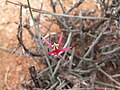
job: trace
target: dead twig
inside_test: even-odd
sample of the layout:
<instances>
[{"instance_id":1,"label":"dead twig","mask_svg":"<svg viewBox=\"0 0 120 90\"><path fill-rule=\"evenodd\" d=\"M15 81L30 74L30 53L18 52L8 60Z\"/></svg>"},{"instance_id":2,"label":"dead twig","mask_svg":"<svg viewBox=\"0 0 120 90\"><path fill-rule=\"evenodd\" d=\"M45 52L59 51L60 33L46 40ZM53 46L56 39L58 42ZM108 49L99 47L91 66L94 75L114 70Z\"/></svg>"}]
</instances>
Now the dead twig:
<instances>
[{"instance_id":1,"label":"dead twig","mask_svg":"<svg viewBox=\"0 0 120 90\"><path fill-rule=\"evenodd\" d=\"M72 68L73 60L73 59L75 52L75 48L73 48L72 51L72 53L70 57L69 58L70 64L69 62L69 67L68 72L70 73Z\"/></svg>"},{"instance_id":2,"label":"dead twig","mask_svg":"<svg viewBox=\"0 0 120 90\"><path fill-rule=\"evenodd\" d=\"M38 79L36 78L37 76L37 74L34 66L30 66L29 68L29 72L33 81L35 85L35 87L39 88L40 87Z\"/></svg>"},{"instance_id":3,"label":"dead twig","mask_svg":"<svg viewBox=\"0 0 120 90\"><path fill-rule=\"evenodd\" d=\"M107 52L102 52L102 55L107 55L116 53L120 51L120 47L117 47L112 50Z\"/></svg>"},{"instance_id":4,"label":"dead twig","mask_svg":"<svg viewBox=\"0 0 120 90\"><path fill-rule=\"evenodd\" d=\"M67 14L68 14L74 9L78 7L82 2L83 1L78 1L80 2L75 3L75 5L69 9L66 13Z\"/></svg>"},{"instance_id":5,"label":"dead twig","mask_svg":"<svg viewBox=\"0 0 120 90\"><path fill-rule=\"evenodd\" d=\"M110 18L100 17L95 17L83 16L76 16L64 14L52 13L53 12L42 11L35 9L37 10L33 10L34 12L38 12L39 13L52 15L57 16L71 18L77 18L82 19L80 18L84 19L88 19L95 20L97 19L100 20L98 19L103 20L108 20Z\"/></svg>"},{"instance_id":6,"label":"dead twig","mask_svg":"<svg viewBox=\"0 0 120 90\"><path fill-rule=\"evenodd\" d=\"M9 85L8 84L8 72L10 71L10 67L9 66L6 68L5 79L4 77L5 84L8 90L10 90L11 89Z\"/></svg>"},{"instance_id":7,"label":"dead twig","mask_svg":"<svg viewBox=\"0 0 120 90\"><path fill-rule=\"evenodd\" d=\"M106 76L113 82L119 86L120 86L120 83L113 78L111 77L113 76L111 76L105 72L105 71L100 68L98 70L104 74Z\"/></svg>"},{"instance_id":8,"label":"dead twig","mask_svg":"<svg viewBox=\"0 0 120 90\"><path fill-rule=\"evenodd\" d=\"M18 55L20 55L22 54L18 52L14 52L14 50L7 48L0 46L0 49L9 53L14 53Z\"/></svg>"}]
</instances>

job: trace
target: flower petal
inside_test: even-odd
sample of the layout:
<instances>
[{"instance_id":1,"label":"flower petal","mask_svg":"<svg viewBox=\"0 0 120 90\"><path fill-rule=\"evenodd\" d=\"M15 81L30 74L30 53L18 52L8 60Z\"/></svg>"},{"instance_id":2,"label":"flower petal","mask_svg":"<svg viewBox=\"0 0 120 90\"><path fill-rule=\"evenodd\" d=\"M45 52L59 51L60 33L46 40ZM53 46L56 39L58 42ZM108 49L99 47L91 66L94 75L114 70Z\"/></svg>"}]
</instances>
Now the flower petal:
<instances>
[{"instance_id":1,"label":"flower petal","mask_svg":"<svg viewBox=\"0 0 120 90\"><path fill-rule=\"evenodd\" d=\"M58 41L58 42L59 47L62 40L63 34L61 34Z\"/></svg>"},{"instance_id":2,"label":"flower petal","mask_svg":"<svg viewBox=\"0 0 120 90\"><path fill-rule=\"evenodd\" d=\"M59 49L59 52L63 52L69 50L71 48L69 47L67 48L63 48Z\"/></svg>"},{"instance_id":3,"label":"flower petal","mask_svg":"<svg viewBox=\"0 0 120 90\"><path fill-rule=\"evenodd\" d=\"M59 53L60 50L58 49L54 50L53 50L49 52L46 52L46 54L52 54Z\"/></svg>"},{"instance_id":4,"label":"flower petal","mask_svg":"<svg viewBox=\"0 0 120 90\"><path fill-rule=\"evenodd\" d=\"M52 48L52 44L46 39L43 37L41 38L47 43L45 44L49 44L47 45Z\"/></svg>"}]
</instances>

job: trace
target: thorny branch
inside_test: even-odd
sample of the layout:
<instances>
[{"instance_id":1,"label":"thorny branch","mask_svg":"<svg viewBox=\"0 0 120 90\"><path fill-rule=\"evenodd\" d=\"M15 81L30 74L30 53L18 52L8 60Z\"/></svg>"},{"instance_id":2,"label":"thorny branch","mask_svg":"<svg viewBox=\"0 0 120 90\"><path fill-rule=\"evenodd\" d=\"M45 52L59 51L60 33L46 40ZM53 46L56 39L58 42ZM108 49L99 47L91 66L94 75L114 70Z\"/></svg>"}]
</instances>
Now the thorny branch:
<instances>
[{"instance_id":1,"label":"thorny branch","mask_svg":"<svg viewBox=\"0 0 120 90\"><path fill-rule=\"evenodd\" d=\"M22 6L20 6L20 23L18 27L17 38L19 42L18 46L21 47L22 47L22 49L24 53L32 56L36 56L40 57L41 55L42 54L37 54L30 51L29 51L23 43L22 38Z\"/></svg>"},{"instance_id":2,"label":"thorny branch","mask_svg":"<svg viewBox=\"0 0 120 90\"><path fill-rule=\"evenodd\" d=\"M33 57L33 58L38 57L42 58L46 63L46 68L42 70L40 68L39 72L36 72L34 67L32 68L31 68L30 72L32 79L34 83L37 88L48 89L56 89L56 87L59 87L60 89L64 88L65 89L67 88L72 89L78 84L77 88L80 87L87 88L91 88L91 83L85 82L80 81L79 78L90 77L91 73L94 72L95 77L92 83L92 88L98 86L95 84L97 77L97 73L94 71L98 71L103 74L109 79L117 85L120 86L120 83L116 80L103 69L108 62L115 62L119 60L120 56L119 52L120 48L116 45L117 47L113 49L105 51L106 52L100 52L100 47L96 48L99 43L102 47L100 40L105 37L108 33L104 32L108 30L108 27L110 30L114 22L111 21L111 16L110 18L104 17L98 17L82 16L82 12L79 16L69 15L69 14L73 9L78 7L82 2L80 2L80 1L68 10L65 10L65 9L60 0L56 0L56 2L53 2L53 0L50 0L51 7L53 10L53 12L45 11L41 9L37 9L30 6L30 4L29 0L27 0L27 5L20 3L16 3L9 1L6 2L10 3L21 6L20 7L20 16L19 20L20 20L18 28L17 36L18 42L19 40L18 48L21 47L24 53L29 55ZM41 39L41 29L39 26L40 23L36 22L34 17L33 16L33 12L36 12L40 14L45 14L53 16L51 17L56 17L56 21L60 28L62 33L66 34L67 38L65 37L67 39L64 43L64 47L68 46L70 45L72 50L69 51L64 53L60 53L60 58L50 55L46 55L44 51L44 46ZM39 54L37 51L36 53L32 52L27 48L23 42L22 34L23 28L23 27L26 28L30 35L34 40L36 45L39 50ZM26 26L23 25L22 16L22 10L23 6L25 8L29 8L30 15L33 21L35 34L32 33L30 29L30 25ZM88 20L93 20L93 24L88 27L89 28L84 28L84 26L83 21ZM57 13L56 4L57 1L60 5L63 12L63 14L61 14ZM71 28L68 22L71 18L73 19L77 19L76 22L72 21L70 22L75 26ZM106 25L107 24L100 33L98 29L103 29L99 26L103 26L103 21ZM95 58L89 58L89 57L91 53L98 57L93 60ZM86 63L87 68L85 70L81 70L80 66L84 66ZM50 26L49 26L45 28L50 29L53 23L52 18L48 21L52 22ZM107 41L103 40L102 42L109 46L110 48L110 43ZM87 36L93 39L89 39L92 44L88 43L86 40ZM76 46L78 45L71 45L75 43L80 43L79 47ZM76 54L79 48L82 53L78 54ZM67 78L72 78L76 80L70 80ZM119 6L116 10L117 13L119 10ZM108 82L107 84L103 84L109 87ZM90 30L95 33L89 33ZM75 41L71 41L74 39L75 37ZM44 34L46 35L48 31ZM97 19L98 20L100 21L98 23ZM111 55L112 56L107 56L107 55ZM77 28L77 24L79 25ZM74 35L78 35L78 37L76 36ZM113 41L113 39L110 40ZM93 51L96 50L96 52ZM85 61L85 63L82 62ZM86 79L82 80L85 81L85 80ZM85 49L87 48L88 50ZM80 82L75 82L78 81ZM41 83L43 84L38 84Z\"/></svg>"},{"instance_id":3,"label":"thorny branch","mask_svg":"<svg viewBox=\"0 0 120 90\"><path fill-rule=\"evenodd\" d=\"M83 57L84 58L86 58L90 53L92 49L96 46L103 35L103 34L107 29L110 25L111 21L112 20L108 20L108 24L101 32L96 39L89 48L88 50ZM78 67L82 64L83 60L81 60L77 66Z\"/></svg>"}]
</instances>

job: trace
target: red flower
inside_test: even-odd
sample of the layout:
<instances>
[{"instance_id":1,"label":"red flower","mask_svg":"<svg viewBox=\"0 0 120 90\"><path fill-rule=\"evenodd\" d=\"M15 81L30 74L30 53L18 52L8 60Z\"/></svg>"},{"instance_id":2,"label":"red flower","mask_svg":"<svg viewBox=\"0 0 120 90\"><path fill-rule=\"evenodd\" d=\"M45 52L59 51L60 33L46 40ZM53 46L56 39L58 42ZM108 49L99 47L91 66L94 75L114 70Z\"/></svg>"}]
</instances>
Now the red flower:
<instances>
[{"instance_id":1,"label":"red flower","mask_svg":"<svg viewBox=\"0 0 120 90\"><path fill-rule=\"evenodd\" d=\"M49 44L48 45L52 50L50 52L46 52L46 54L51 54L52 55L53 54L59 56L59 53L62 52L66 51L70 49L70 47L66 48L61 48L60 45L62 40L63 34L61 34L58 41L58 44L54 43L53 45L46 39L43 37L41 38L47 43L45 44Z\"/></svg>"}]
</instances>

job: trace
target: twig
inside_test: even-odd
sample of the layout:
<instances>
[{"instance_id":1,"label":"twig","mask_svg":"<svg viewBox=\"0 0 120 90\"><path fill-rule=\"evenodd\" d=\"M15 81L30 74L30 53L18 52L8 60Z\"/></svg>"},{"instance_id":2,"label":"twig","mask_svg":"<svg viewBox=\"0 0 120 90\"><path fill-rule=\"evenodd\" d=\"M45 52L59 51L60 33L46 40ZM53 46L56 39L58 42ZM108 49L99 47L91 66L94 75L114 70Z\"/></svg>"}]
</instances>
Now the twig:
<instances>
[{"instance_id":1,"label":"twig","mask_svg":"<svg viewBox=\"0 0 120 90\"><path fill-rule=\"evenodd\" d=\"M72 32L70 32L67 39L66 44L65 42L64 48L66 48L71 41Z\"/></svg>"},{"instance_id":2,"label":"twig","mask_svg":"<svg viewBox=\"0 0 120 90\"><path fill-rule=\"evenodd\" d=\"M48 67L43 70L39 72L38 73L36 78L38 78L44 73L50 69L50 67ZM51 68L55 67L57 65L52 65Z\"/></svg>"},{"instance_id":3,"label":"twig","mask_svg":"<svg viewBox=\"0 0 120 90\"><path fill-rule=\"evenodd\" d=\"M77 18L81 19L79 18L86 19L94 19L92 20L96 19L95 20L97 19L108 20L108 18L100 17L94 17L82 16L76 16L64 14L52 13L53 12L41 11L36 9L35 11L35 9L32 11L44 14L47 14L57 16L70 18Z\"/></svg>"},{"instance_id":4,"label":"twig","mask_svg":"<svg viewBox=\"0 0 120 90\"><path fill-rule=\"evenodd\" d=\"M50 20L51 24L50 23L49 27L46 27L47 30L43 36L43 37L49 32L51 28L54 23L52 20L53 16L52 16Z\"/></svg>"},{"instance_id":5,"label":"twig","mask_svg":"<svg viewBox=\"0 0 120 90\"><path fill-rule=\"evenodd\" d=\"M62 57L58 62L53 73L52 72L52 77L51 78L55 77L55 73L56 74L59 67L62 61Z\"/></svg>"},{"instance_id":6,"label":"twig","mask_svg":"<svg viewBox=\"0 0 120 90\"><path fill-rule=\"evenodd\" d=\"M56 90L62 89L63 88L70 83L68 82L70 81L67 82L66 83L64 79L56 88Z\"/></svg>"},{"instance_id":7,"label":"twig","mask_svg":"<svg viewBox=\"0 0 120 90\"><path fill-rule=\"evenodd\" d=\"M114 54L115 53L120 51L120 47L116 47L118 48L114 48L113 50L107 52L103 52L102 55Z\"/></svg>"},{"instance_id":8,"label":"twig","mask_svg":"<svg viewBox=\"0 0 120 90\"><path fill-rule=\"evenodd\" d=\"M35 85L35 87L40 88L40 86L38 81L39 80L35 78L37 77L36 71L34 66L30 66L29 68L29 72L33 81Z\"/></svg>"},{"instance_id":9,"label":"twig","mask_svg":"<svg viewBox=\"0 0 120 90\"><path fill-rule=\"evenodd\" d=\"M8 84L7 81L8 83L8 72L10 71L10 67L7 67L4 80L5 82L5 84L8 90L10 90L11 89Z\"/></svg>"},{"instance_id":10,"label":"twig","mask_svg":"<svg viewBox=\"0 0 120 90\"><path fill-rule=\"evenodd\" d=\"M59 3L62 9L63 13L66 13L65 9L62 4L60 0L58 0Z\"/></svg>"},{"instance_id":11,"label":"twig","mask_svg":"<svg viewBox=\"0 0 120 90\"><path fill-rule=\"evenodd\" d=\"M99 81L95 81L95 83L100 84L106 86L108 86L114 88L116 87L114 85L103 82Z\"/></svg>"},{"instance_id":12,"label":"twig","mask_svg":"<svg viewBox=\"0 0 120 90\"><path fill-rule=\"evenodd\" d=\"M69 64L69 69L68 69L70 74L72 67L73 59L75 52L75 48L73 48L72 51L72 53L70 57L69 58L70 63Z\"/></svg>"},{"instance_id":13,"label":"twig","mask_svg":"<svg viewBox=\"0 0 120 90\"><path fill-rule=\"evenodd\" d=\"M18 44L16 48L15 46L15 50L14 48L13 53L17 53L15 52L20 48L20 44Z\"/></svg>"},{"instance_id":14,"label":"twig","mask_svg":"<svg viewBox=\"0 0 120 90\"><path fill-rule=\"evenodd\" d=\"M30 29L29 17L27 17L26 20L26 25L25 25L22 27L26 28L32 39L34 39L34 35L32 31Z\"/></svg>"},{"instance_id":15,"label":"twig","mask_svg":"<svg viewBox=\"0 0 120 90\"><path fill-rule=\"evenodd\" d=\"M13 50L0 46L0 49L10 53L14 53ZM20 53L19 52L15 52L15 54L20 55Z\"/></svg>"},{"instance_id":16,"label":"twig","mask_svg":"<svg viewBox=\"0 0 120 90\"><path fill-rule=\"evenodd\" d=\"M100 49L101 50L103 50L110 47L117 45L119 43L113 43L111 44L102 46Z\"/></svg>"},{"instance_id":17,"label":"twig","mask_svg":"<svg viewBox=\"0 0 120 90\"><path fill-rule=\"evenodd\" d=\"M50 0L50 3L54 13L55 11L56 13L55 4L53 2L53 0Z\"/></svg>"},{"instance_id":18,"label":"twig","mask_svg":"<svg viewBox=\"0 0 120 90\"><path fill-rule=\"evenodd\" d=\"M48 90L55 90L56 85L57 87L58 82L58 81L52 85Z\"/></svg>"},{"instance_id":19,"label":"twig","mask_svg":"<svg viewBox=\"0 0 120 90\"><path fill-rule=\"evenodd\" d=\"M73 9L78 7L82 2L80 1L76 3L75 4L75 5L69 9L66 13L66 14L70 13Z\"/></svg>"},{"instance_id":20,"label":"twig","mask_svg":"<svg viewBox=\"0 0 120 90\"><path fill-rule=\"evenodd\" d=\"M7 0L6 3L10 3L15 5L22 6L25 8L28 8L28 5L20 3L21 2L17 3ZM30 7L32 8L30 9L36 9L34 8Z\"/></svg>"},{"instance_id":21,"label":"twig","mask_svg":"<svg viewBox=\"0 0 120 90\"><path fill-rule=\"evenodd\" d=\"M39 29L34 19L31 8L29 0L27 0L28 6L32 20L33 20L35 31L35 35L38 36L38 40L40 38Z\"/></svg>"},{"instance_id":22,"label":"twig","mask_svg":"<svg viewBox=\"0 0 120 90\"><path fill-rule=\"evenodd\" d=\"M10 3L15 5L19 5L20 7L20 3L15 3L8 0L6 2L6 3Z\"/></svg>"},{"instance_id":23,"label":"twig","mask_svg":"<svg viewBox=\"0 0 120 90\"><path fill-rule=\"evenodd\" d=\"M112 75L113 79L114 78L120 77L120 74L116 74Z\"/></svg>"},{"instance_id":24,"label":"twig","mask_svg":"<svg viewBox=\"0 0 120 90\"><path fill-rule=\"evenodd\" d=\"M81 31L79 30L71 30L65 29L61 29L61 31L66 32L71 32L75 33Z\"/></svg>"},{"instance_id":25,"label":"twig","mask_svg":"<svg viewBox=\"0 0 120 90\"><path fill-rule=\"evenodd\" d=\"M116 84L120 86L120 83L114 79L108 74L103 70L101 68L97 69L104 74L106 76L112 81Z\"/></svg>"},{"instance_id":26,"label":"twig","mask_svg":"<svg viewBox=\"0 0 120 90\"><path fill-rule=\"evenodd\" d=\"M80 43L80 49L81 51L80 50L81 54L82 57L85 53L85 36L83 32L83 25L84 27L83 23L83 19L81 19L83 18L79 19L80 25L79 30L81 31L79 32L80 34L79 38L80 36L80 41L81 45ZM83 69L86 69L86 63L87 62L83 61ZM79 16L82 16L82 11L80 11Z\"/></svg>"}]
</instances>

